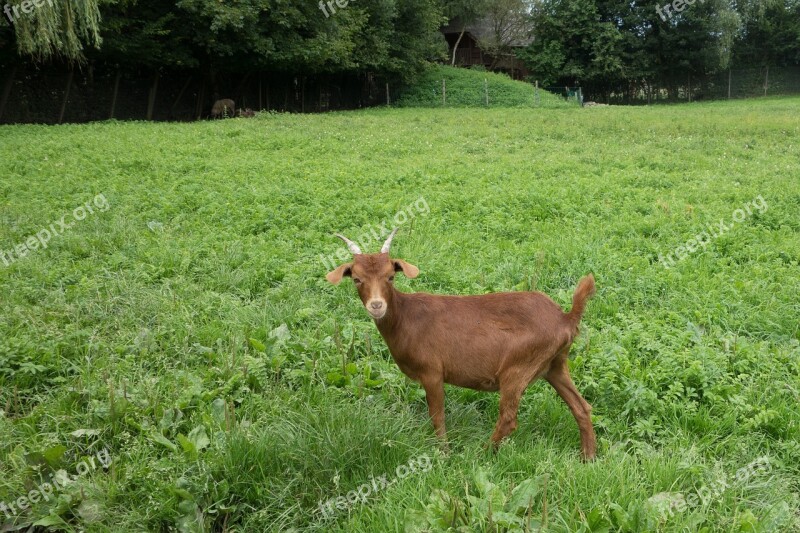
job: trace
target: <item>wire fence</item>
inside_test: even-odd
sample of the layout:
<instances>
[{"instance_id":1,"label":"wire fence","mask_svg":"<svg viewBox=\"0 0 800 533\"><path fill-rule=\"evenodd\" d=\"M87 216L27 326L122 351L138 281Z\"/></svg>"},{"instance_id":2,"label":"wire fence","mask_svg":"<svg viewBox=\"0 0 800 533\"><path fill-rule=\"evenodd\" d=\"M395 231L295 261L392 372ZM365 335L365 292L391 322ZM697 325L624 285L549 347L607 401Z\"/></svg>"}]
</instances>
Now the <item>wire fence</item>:
<instances>
[{"instance_id":1,"label":"wire fence","mask_svg":"<svg viewBox=\"0 0 800 533\"><path fill-rule=\"evenodd\" d=\"M582 89L578 87L540 87L538 82L529 83L494 74L486 77L457 75L453 78L432 79L423 80L401 90L396 100L386 101L391 105L403 107L465 107L469 108L512 107L559 107L582 104Z\"/></svg>"},{"instance_id":2,"label":"wire fence","mask_svg":"<svg viewBox=\"0 0 800 533\"><path fill-rule=\"evenodd\" d=\"M237 109L300 112L318 112L369 107L385 103L385 80L371 74L308 76L258 72L219 75L213 78L194 71L172 71L122 70L110 65L89 65L83 69L39 68L28 65L0 65L0 123L74 123L113 119L126 120L185 121L209 118L214 100L222 98L233 98Z\"/></svg>"},{"instance_id":3,"label":"wire fence","mask_svg":"<svg viewBox=\"0 0 800 533\"><path fill-rule=\"evenodd\" d=\"M560 96L566 101L572 101L583 107L584 101L582 88L578 86L573 87L567 86L553 86L549 87L544 87L543 89ZM536 86L538 87L538 82L536 82Z\"/></svg>"},{"instance_id":4,"label":"wire fence","mask_svg":"<svg viewBox=\"0 0 800 533\"><path fill-rule=\"evenodd\" d=\"M712 74L700 75L689 73L674 76L667 80L658 81L644 80L632 80L609 91L595 91L587 87L585 91L589 99L612 104L627 105L687 102L800 94L800 67L784 67L766 66L761 68L733 69Z\"/></svg>"},{"instance_id":5,"label":"wire fence","mask_svg":"<svg viewBox=\"0 0 800 533\"><path fill-rule=\"evenodd\" d=\"M440 80L405 89L392 86L386 79L370 74L306 76L259 72L232 74L213 79L193 71L125 71L110 65L89 65L83 69L38 68L28 65L0 65L0 123L45 123L84 122L109 119L190 121L209 117L212 104L217 98L233 98L237 108L299 112L319 112L387 105L434 107L489 107L518 106L549 107L600 102L621 105L632 105L744 98L764 96L800 94L800 67L734 69L710 75L699 76L688 74L657 83L646 80L629 81L611 89L596 90L590 86L540 86L535 80L526 88L518 82L490 77L486 79Z\"/></svg>"}]
</instances>

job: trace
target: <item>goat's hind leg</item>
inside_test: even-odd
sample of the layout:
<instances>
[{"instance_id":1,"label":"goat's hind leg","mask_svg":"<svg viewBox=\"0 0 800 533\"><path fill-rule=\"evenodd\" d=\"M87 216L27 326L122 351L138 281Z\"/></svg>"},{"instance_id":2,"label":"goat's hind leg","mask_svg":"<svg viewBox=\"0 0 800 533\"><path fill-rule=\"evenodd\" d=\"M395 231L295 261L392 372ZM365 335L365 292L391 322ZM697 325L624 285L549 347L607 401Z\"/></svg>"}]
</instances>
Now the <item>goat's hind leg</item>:
<instances>
[{"instance_id":1,"label":"goat's hind leg","mask_svg":"<svg viewBox=\"0 0 800 533\"><path fill-rule=\"evenodd\" d=\"M491 440L494 448L497 449L501 441L515 430L517 426L517 415L520 400L527 386L527 382L521 383L516 381L504 386L501 381L500 393L499 416Z\"/></svg>"},{"instance_id":2,"label":"goat's hind leg","mask_svg":"<svg viewBox=\"0 0 800 533\"><path fill-rule=\"evenodd\" d=\"M517 367L505 370L500 376L500 396L499 415L491 441L496 450L502 440L515 430L517 426L517 416L520 400L527 387L537 376L541 372L542 364L540 363L532 367L526 368Z\"/></svg>"},{"instance_id":3,"label":"goat's hind leg","mask_svg":"<svg viewBox=\"0 0 800 533\"><path fill-rule=\"evenodd\" d=\"M545 376L547 380L569 407L578 424L581 438L581 449L584 460L589 461L595 459L596 449L596 439L591 420L591 406L581 395L574 384L570 376L566 359L559 361L554 361L552 366Z\"/></svg>"}]
</instances>

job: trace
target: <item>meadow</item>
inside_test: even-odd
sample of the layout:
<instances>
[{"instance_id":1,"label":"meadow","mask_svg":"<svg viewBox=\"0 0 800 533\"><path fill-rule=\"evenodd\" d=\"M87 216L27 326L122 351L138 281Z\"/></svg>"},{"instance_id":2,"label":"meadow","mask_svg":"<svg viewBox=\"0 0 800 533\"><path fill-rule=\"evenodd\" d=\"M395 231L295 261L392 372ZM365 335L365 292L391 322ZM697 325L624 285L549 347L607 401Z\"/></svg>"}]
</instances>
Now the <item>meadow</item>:
<instances>
[{"instance_id":1,"label":"meadow","mask_svg":"<svg viewBox=\"0 0 800 533\"><path fill-rule=\"evenodd\" d=\"M257 118L183 124L110 122L52 127L26 125L0 127L0 251L15 251L0 258L0 516L0 532L33 525L52 531L584 531L800 531L800 98L778 98L659 107L442 109L396 108L312 115L261 114ZM588 306L570 362L573 379L593 408L599 458L593 463L580 462L578 429L567 407L545 381L533 384L522 399L518 429L496 454L485 449L498 413L498 395L447 387L446 410L450 449L444 453L433 436L422 389L400 373L348 280L336 287L326 282L326 260L343 248L334 231L354 238L399 223L392 253L420 267L418 279L397 279L399 290L466 294L526 290L544 291L567 310L578 278L592 271L599 290ZM721 222L728 230L697 239Z\"/></svg>"}]
</instances>

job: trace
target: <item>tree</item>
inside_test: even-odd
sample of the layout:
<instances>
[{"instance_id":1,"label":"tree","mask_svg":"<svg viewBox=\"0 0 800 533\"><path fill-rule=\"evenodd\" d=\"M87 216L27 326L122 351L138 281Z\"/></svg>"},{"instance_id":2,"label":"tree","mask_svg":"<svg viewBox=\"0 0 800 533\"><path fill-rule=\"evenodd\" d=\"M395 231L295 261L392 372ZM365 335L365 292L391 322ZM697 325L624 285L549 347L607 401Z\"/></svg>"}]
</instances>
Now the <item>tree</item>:
<instances>
[{"instance_id":1,"label":"tree","mask_svg":"<svg viewBox=\"0 0 800 533\"><path fill-rule=\"evenodd\" d=\"M741 34L734 46L734 55L739 64L748 66L787 65L800 65L800 0L752 0L742 2L739 7L743 23Z\"/></svg>"},{"instance_id":2,"label":"tree","mask_svg":"<svg viewBox=\"0 0 800 533\"><path fill-rule=\"evenodd\" d=\"M496 63L501 57L511 55L514 46L519 46L529 43L533 27L530 14L532 9L531 0L495 0L489 4L486 16L490 29L490 33L479 40L480 48L493 57ZM497 65L493 65L489 68L493 68Z\"/></svg>"},{"instance_id":3,"label":"tree","mask_svg":"<svg viewBox=\"0 0 800 533\"><path fill-rule=\"evenodd\" d=\"M605 90L610 82L621 77L623 72L622 53L622 35L613 22L604 21L594 0L546 0L533 5L532 14L534 29L534 40L526 49L518 54L545 85L556 84L560 85L587 84Z\"/></svg>"},{"instance_id":4,"label":"tree","mask_svg":"<svg viewBox=\"0 0 800 533\"><path fill-rule=\"evenodd\" d=\"M612 93L634 96L655 86L666 88L672 97L677 98L680 87L686 87L691 95L693 78L707 78L736 64L790 63L800 58L800 16L800 0L742 0L733 4L728 0L709 0L685 3L679 12L666 0L652 4L627 0L538 0L532 9L535 40L520 56L541 80L548 84L570 84L578 82L585 88L602 96Z\"/></svg>"},{"instance_id":5,"label":"tree","mask_svg":"<svg viewBox=\"0 0 800 533\"><path fill-rule=\"evenodd\" d=\"M151 66L161 65L200 68L213 77L214 73L245 72L261 69L292 75L355 72L389 73L403 77L414 73L441 49L441 37L436 33L443 18L437 0L381 0L377 2L351 3L333 13L323 12L317 3L274 0L240 0L234 3L205 0L179 0L172 4L156 0L124 0L103 8L105 49L100 54L122 62Z\"/></svg>"},{"instance_id":6,"label":"tree","mask_svg":"<svg viewBox=\"0 0 800 533\"><path fill-rule=\"evenodd\" d=\"M9 16L13 21L18 53L40 61L61 58L71 61L81 61L85 59L84 46L99 47L102 41L100 34L100 0L69 0L71 1L47 2L38 7L27 5L30 12L26 13L23 9L12 10Z\"/></svg>"}]
</instances>

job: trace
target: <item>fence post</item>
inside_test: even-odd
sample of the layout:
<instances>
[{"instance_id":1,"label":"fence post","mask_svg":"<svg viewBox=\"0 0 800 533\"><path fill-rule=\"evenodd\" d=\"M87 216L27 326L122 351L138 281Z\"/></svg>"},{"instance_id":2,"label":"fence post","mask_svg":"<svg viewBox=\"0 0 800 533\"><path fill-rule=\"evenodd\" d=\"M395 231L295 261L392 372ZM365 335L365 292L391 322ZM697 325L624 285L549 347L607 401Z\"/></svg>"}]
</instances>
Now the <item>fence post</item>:
<instances>
[{"instance_id":1,"label":"fence post","mask_svg":"<svg viewBox=\"0 0 800 533\"><path fill-rule=\"evenodd\" d=\"M731 97L731 69L729 66L728 85L728 91L727 96L729 100Z\"/></svg>"},{"instance_id":2,"label":"fence post","mask_svg":"<svg viewBox=\"0 0 800 533\"><path fill-rule=\"evenodd\" d=\"M202 119L204 109L205 97L206 82L204 76L200 82L200 90L198 91L198 95L196 109L196 115L198 121Z\"/></svg>"},{"instance_id":3,"label":"fence post","mask_svg":"<svg viewBox=\"0 0 800 533\"><path fill-rule=\"evenodd\" d=\"M488 84L488 80L486 77L484 81L485 94L485 98L486 106L489 107L489 101Z\"/></svg>"},{"instance_id":4,"label":"fence post","mask_svg":"<svg viewBox=\"0 0 800 533\"><path fill-rule=\"evenodd\" d=\"M769 67L767 64L766 71L765 81L764 88L764 96L766 97L767 95L769 79Z\"/></svg>"},{"instance_id":5,"label":"fence post","mask_svg":"<svg viewBox=\"0 0 800 533\"><path fill-rule=\"evenodd\" d=\"M63 100L58 123L62 125L64 117L69 96L74 74L74 70L71 66L68 78L64 98Z\"/></svg>"},{"instance_id":6,"label":"fence post","mask_svg":"<svg viewBox=\"0 0 800 533\"><path fill-rule=\"evenodd\" d=\"M386 92L386 105L389 106L391 105L390 100L390 94L389 83L387 82L385 86Z\"/></svg>"},{"instance_id":7,"label":"fence post","mask_svg":"<svg viewBox=\"0 0 800 533\"><path fill-rule=\"evenodd\" d=\"M11 92L17 68L16 64L12 69L9 75L4 88L3 93L1 98L0 96L0 120L2 120L3 115Z\"/></svg>"},{"instance_id":8,"label":"fence post","mask_svg":"<svg viewBox=\"0 0 800 533\"><path fill-rule=\"evenodd\" d=\"M535 81L534 94L534 107L538 106L539 102L539 96L538 91L539 87L538 80Z\"/></svg>"},{"instance_id":9,"label":"fence post","mask_svg":"<svg viewBox=\"0 0 800 533\"><path fill-rule=\"evenodd\" d=\"M188 88L192 80L191 74L187 79L185 83L174 102L170 108L170 119L174 118L175 114L175 110L187 88Z\"/></svg>"},{"instance_id":10,"label":"fence post","mask_svg":"<svg viewBox=\"0 0 800 533\"><path fill-rule=\"evenodd\" d=\"M146 118L147 122L152 120L157 92L159 79L159 75L158 71L156 71L153 82L153 84L150 90L148 98L148 104Z\"/></svg>"},{"instance_id":11,"label":"fence post","mask_svg":"<svg viewBox=\"0 0 800 533\"><path fill-rule=\"evenodd\" d=\"M442 84L442 92L443 106L446 106L446 82L444 78L443 77Z\"/></svg>"}]
</instances>

